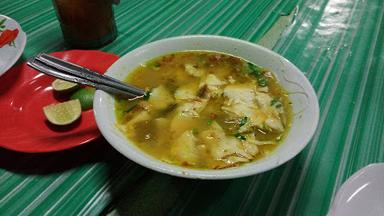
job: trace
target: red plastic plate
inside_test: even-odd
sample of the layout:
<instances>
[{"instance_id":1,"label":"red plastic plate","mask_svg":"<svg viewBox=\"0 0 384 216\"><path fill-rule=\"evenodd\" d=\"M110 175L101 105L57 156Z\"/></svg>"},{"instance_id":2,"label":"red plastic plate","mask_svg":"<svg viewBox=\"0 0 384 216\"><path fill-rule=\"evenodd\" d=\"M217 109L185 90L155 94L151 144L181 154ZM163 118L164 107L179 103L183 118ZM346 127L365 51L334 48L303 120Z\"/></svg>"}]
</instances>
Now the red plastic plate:
<instances>
[{"instance_id":1,"label":"red plastic plate","mask_svg":"<svg viewBox=\"0 0 384 216\"><path fill-rule=\"evenodd\" d=\"M60 102L55 97L51 85L54 78L40 73L26 65L26 63L22 63L12 68L0 78L0 146L11 150L30 153L59 151L81 145L93 140L100 136L93 114L93 110L89 110L82 113L81 119L72 125L65 127L56 127L48 123L43 113L42 108L48 104ZM51 54L63 59L86 67L104 74L108 67L118 59L117 55L96 51L73 50L61 52Z\"/></svg>"}]
</instances>

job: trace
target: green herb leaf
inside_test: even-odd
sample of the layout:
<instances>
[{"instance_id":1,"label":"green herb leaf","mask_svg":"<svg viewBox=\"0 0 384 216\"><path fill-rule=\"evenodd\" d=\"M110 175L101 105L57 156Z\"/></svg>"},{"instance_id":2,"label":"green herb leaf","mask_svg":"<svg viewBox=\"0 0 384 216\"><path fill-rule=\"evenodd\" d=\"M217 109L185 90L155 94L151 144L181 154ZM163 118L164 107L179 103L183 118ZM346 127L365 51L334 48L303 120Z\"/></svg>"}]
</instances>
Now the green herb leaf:
<instances>
[{"instance_id":1,"label":"green herb leaf","mask_svg":"<svg viewBox=\"0 0 384 216\"><path fill-rule=\"evenodd\" d=\"M279 103L279 100L276 98L274 98L271 102L271 104L269 105L273 106L278 103Z\"/></svg>"},{"instance_id":2,"label":"green herb leaf","mask_svg":"<svg viewBox=\"0 0 384 216\"><path fill-rule=\"evenodd\" d=\"M248 61L247 65L249 69L250 74L256 77L262 76L263 75L262 73L263 69L260 67L256 65L249 62Z\"/></svg>"},{"instance_id":3,"label":"green herb leaf","mask_svg":"<svg viewBox=\"0 0 384 216\"><path fill-rule=\"evenodd\" d=\"M210 125L208 126L212 125L213 121L214 120L210 119L207 121L207 125Z\"/></svg>"},{"instance_id":4,"label":"green herb leaf","mask_svg":"<svg viewBox=\"0 0 384 216\"><path fill-rule=\"evenodd\" d=\"M143 97L143 100L149 100L151 93L151 91L147 91L147 93L146 91Z\"/></svg>"},{"instance_id":5,"label":"green herb leaf","mask_svg":"<svg viewBox=\"0 0 384 216\"><path fill-rule=\"evenodd\" d=\"M241 127L247 123L248 119L248 117L244 117L240 120L239 125Z\"/></svg>"},{"instance_id":6,"label":"green herb leaf","mask_svg":"<svg viewBox=\"0 0 384 216\"><path fill-rule=\"evenodd\" d=\"M0 19L0 26L3 26L4 22L5 24L6 19L2 19L1 21Z\"/></svg>"},{"instance_id":7,"label":"green herb leaf","mask_svg":"<svg viewBox=\"0 0 384 216\"><path fill-rule=\"evenodd\" d=\"M263 76L261 77L260 77L257 79L258 83L258 84L260 87L264 87L268 85L268 80Z\"/></svg>"},{"instance_id":8,"label":"green herb leaf","mask_svg":"<svg viewBox=\"0 0 384 216\"><path fill-rule=\"evenodd\" d=\"M264 69L263 68L249 62L247 64L247 71L253 76L257 78L258 84L260 87L264 87L268 85L268 81L266 77L265 77L263 73Z\"/></svg>"},{"instance_id":9,"label":"green herb leaf","mask_svg":"<svg viewBox=\"0 0 384 216\"><path fill-rule=\"evenodd\" d=\"M239 133L236 133L234 136L238 139L243 141L247 140L245 139L247 138Z\"/></svg>"},{"instance_id":10,"label":"green herb leaf","mask_svg":"<svg viewBox=\"0 0 384 216\"><path fill-rule=\"evenodd\" d=\"M276 98L274 98L271 102L271 104L270 105L275 107L278 108L282 107L282 104L280 100Z\"/></svg>"},{"instance_id":11,"label":"green herb leaf","mask_svg":"<svg viewBox=\"0 0 384 216\"><path fill-rule=\"evenodd\" d=\"M152 66L153 69L158 70L161 66L162 65L158 62L155 62Z\"/></svg>"}]
</instances>

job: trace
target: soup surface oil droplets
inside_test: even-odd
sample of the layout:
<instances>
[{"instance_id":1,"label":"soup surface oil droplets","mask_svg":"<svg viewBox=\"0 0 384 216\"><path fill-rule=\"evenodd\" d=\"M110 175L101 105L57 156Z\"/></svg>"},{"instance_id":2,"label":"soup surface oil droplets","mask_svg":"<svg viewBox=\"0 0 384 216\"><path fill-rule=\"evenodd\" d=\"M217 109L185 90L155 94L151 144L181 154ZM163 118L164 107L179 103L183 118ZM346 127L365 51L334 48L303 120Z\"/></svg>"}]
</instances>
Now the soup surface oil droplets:
<instances>
[{"instance_id":1,"label":"soup surface oil droplets","mask_svg":"<svg viewBox=\"0 0 384 216\"><path fill-rule=\"evenodd\" d=\"M116 114L118 121L118 128L142 150L155 158L171 164L199 169L222 169L242 165L259 159L272 152L282 141L289 130L292 118L292 109L287 93L279 84L272 72L237 57L221 53L201 51L188 51L170 54L153 59L135 69L124 81L149 90L149 95L142 100L130 102L126 100L117 98L116 107Z\"/></svg>"}]
</instances>

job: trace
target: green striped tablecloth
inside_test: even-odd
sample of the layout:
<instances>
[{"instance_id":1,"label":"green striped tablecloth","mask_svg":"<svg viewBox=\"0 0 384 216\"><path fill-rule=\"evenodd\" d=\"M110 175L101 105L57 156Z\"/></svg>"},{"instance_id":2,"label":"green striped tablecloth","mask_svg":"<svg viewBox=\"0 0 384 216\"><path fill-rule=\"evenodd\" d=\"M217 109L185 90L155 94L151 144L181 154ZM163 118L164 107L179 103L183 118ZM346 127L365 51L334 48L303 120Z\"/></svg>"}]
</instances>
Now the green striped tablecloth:
<instances>
[{"instance_id":1,"label":"green striped tablecloth","mask_svg":"<svg viewBox=\"0 0 384 216\"><path fill-rule=\"evenodd\" d=\"M287 28L273 49L296 64L310 80L318 95L321 111L319 127L313 139L303 152L289 162L275 169L262 174L234 180L216 181L205 181L182 179L156 173L134 164L112 149L103 138L89 144L67 151L45 154L26 154L0 149L0 215L92 215L103 214L144 215L325 215L336 191L345 180L357 170L370 163L384 162L384 21L384 1L380 0L201 0L194 1L179 0L124 0L114 9L119 35L115 41L100 50L121 55L145 43L166 37L190 34L206 34L223 35L243 39L256 43L271 27L282 14L288 14L297 4L298 10L293 23ZM23 59L41 52L49 52L65 50L59 24L49 0L0 0L0 13L16 19L29 36Z\"/></svg>"}]
</instances>

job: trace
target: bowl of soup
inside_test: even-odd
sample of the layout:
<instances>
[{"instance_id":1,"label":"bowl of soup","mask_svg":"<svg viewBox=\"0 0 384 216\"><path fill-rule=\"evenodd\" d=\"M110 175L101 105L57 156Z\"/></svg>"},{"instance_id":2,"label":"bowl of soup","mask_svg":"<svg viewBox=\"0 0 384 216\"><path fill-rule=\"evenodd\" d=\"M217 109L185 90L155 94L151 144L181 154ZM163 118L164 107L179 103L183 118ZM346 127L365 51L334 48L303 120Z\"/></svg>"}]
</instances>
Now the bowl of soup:
<instances>
[{"instance_id":1,"label":"bowl of soup","mask_svg":"<svg viewBox=\"0 0 384 216\"><path fill-rule=\"evenodd\" d=\"M206 179L223 179L234 178L257 174L274 168L293 158L308 144L316 129L319 117L319 108L316 95L311 85L301 71L286 59L270 50L249 42L221 36L195 35L164 39L147 44L124 55L107 70L106 74L145 89L147 93L144 98L132 101L108 94L102 91L96 91L94 102L94 111L97 124L104 137L115 149L136 163L156 171L180 177Z\"/></svg>"}]
</instances>

